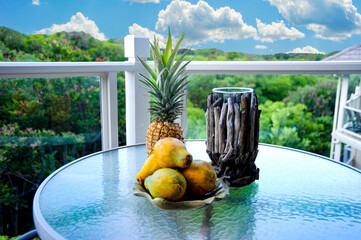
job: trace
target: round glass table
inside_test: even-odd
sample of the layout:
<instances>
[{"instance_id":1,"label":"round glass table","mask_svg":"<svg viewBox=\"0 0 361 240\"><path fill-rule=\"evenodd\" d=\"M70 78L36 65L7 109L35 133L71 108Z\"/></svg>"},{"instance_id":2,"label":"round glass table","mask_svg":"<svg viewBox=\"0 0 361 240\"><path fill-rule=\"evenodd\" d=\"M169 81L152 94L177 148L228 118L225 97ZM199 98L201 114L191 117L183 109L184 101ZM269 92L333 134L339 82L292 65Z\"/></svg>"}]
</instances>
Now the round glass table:
<instances>
[{"instance_id":1,"label":"round glass table","mask_svg":"<svg viewBox=\"0 0 361 240\"><path fill-rule=\"evenodd\" d=\"M132 190L136 174L141 168L147 157L145 144L123 147L97 153L81 158L66 165L49 176L38 189L34 198L33 212L35 225L41 239L360 239L361 233L361 171L321 156L293 149L263 144L259 145L259 152L256 163L260 170L260 179L243 188L231 188L228 197L199 209L187 210L162 210L153 205L146 198L134 196ZM186 146L195 159L209 160L205 150L205 141L187 141Z\"/></svg>"}]
</instances>

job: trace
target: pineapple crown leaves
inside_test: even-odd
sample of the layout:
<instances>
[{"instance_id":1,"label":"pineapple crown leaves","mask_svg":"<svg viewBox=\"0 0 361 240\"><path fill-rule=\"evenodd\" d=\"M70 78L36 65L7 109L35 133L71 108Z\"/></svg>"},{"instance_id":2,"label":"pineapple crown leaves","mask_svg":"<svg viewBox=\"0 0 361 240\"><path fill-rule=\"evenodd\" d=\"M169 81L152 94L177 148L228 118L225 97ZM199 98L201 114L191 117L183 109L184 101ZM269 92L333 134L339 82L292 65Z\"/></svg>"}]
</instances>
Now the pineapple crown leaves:
<instances>
[{"instance_id":1,"label":"pineapple crown leaves","mask_svg":"<svg viewBox=\"0 0 361 240\"><path fill-rule=\"evenodd\" d=\"M184 37L184 33L180 36L172 52L172 38L169 30L166 47L163 53L161 52L158 41L155 38L153 44L151 43L152 56L154 60L155 70L151 69L145 61L138 57L138 58L149 74L149 77L142 74L139 75L143 78L139 80L148 87L148 91L151 95L150 106L149 110L152 116L152 120L174 121L181 113L183 109L182 97L184 96L184 91L189 81L187 80L188 76L186 70L186 66L192 61L190 60L182 65L184 59L190 49L186 51L175 61L179 46Z\"/></svg>"}]
</instances>

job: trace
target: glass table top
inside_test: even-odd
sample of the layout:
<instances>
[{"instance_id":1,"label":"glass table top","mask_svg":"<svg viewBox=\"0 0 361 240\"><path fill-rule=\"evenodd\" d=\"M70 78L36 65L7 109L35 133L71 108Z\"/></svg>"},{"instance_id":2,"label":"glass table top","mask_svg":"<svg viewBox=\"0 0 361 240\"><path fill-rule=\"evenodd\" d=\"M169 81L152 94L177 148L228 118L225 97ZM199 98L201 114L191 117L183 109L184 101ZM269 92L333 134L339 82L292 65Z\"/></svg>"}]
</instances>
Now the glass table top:
<instances>
[{"instance_id":1,"label":"glass table top","mask_svg":"<svg viewBox=\"0 0 361 240\"><path fill-rule=\"evenodd\" d=\"M60 169L46 179L39 188L34 199L34 221L41 239L213 239L361 239L361 172L355 169L320 156L296 150L268 145L260 145L256 164L260 171L260 178L250 185L242 188L230 188L230 193L227 198L202 208L191 210L162 210L151 204L147 199L133 195L132 190L136 174L141 168L147 157L145 144L96 153L73 162ZM209 160L205 150L205 141L188 141L186 146L195 159Z\"/></svg>"}]
</instances>

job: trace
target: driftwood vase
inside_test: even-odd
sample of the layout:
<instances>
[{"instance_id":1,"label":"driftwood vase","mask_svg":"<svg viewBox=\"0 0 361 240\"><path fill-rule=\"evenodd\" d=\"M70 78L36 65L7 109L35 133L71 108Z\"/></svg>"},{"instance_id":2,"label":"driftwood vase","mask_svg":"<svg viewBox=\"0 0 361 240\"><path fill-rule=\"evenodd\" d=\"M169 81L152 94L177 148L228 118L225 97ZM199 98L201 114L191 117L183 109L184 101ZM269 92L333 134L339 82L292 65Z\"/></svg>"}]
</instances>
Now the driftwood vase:
<instances>
[{"instance_id":1,"label":"driftwood vase","mask_svg":"<svg viewBox=\"0 0 361 240\"><path fill-rule=\"evenodd\" d=\"M215 88L209 95L207 99L206 124L207 130L207 139L206 146L207 152L217 172L218 177L223 179L229 186L238 187L246 186L259 178L259 169L256 167L255 162L258 152L259 136L259 119L261 111L258 108L258 102L256 94L251 88Z\"/></svg>"}]
</instances>

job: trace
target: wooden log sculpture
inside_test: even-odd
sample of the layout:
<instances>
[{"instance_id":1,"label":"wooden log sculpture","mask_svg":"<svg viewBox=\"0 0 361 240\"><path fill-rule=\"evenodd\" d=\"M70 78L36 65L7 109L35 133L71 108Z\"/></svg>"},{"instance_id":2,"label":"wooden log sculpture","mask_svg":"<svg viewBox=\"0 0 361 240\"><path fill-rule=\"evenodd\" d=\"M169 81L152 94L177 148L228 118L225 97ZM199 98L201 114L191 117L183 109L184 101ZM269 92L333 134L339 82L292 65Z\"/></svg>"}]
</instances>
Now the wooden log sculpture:
<instances>
[{"instance_id":1,"label":"wooden log sculpture","mask_svg":"<svg viewBox=\"0 0 361 240\"><path fill-rule=\"evenodd\" d=\"M219 178L222 178L224 182L230 186L239 187L246 186L259 178L259 169L256 167L255 162L258 152L259 136L259 120L261 111L258 108L258 102L256 94L252 92L232 94L234 96L223 99L222 94L214 96L213 92L208 95L207 102L206 120L207 134L206 151L210 158Z\"/></svg>"}]
</instances>

